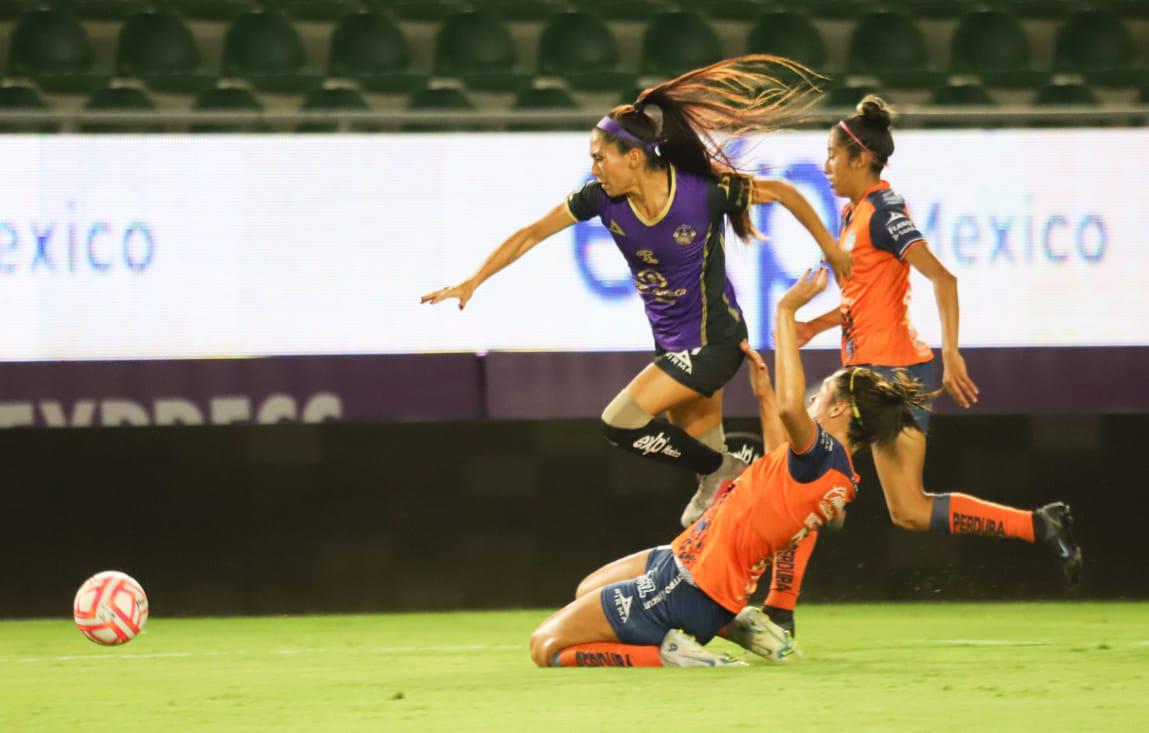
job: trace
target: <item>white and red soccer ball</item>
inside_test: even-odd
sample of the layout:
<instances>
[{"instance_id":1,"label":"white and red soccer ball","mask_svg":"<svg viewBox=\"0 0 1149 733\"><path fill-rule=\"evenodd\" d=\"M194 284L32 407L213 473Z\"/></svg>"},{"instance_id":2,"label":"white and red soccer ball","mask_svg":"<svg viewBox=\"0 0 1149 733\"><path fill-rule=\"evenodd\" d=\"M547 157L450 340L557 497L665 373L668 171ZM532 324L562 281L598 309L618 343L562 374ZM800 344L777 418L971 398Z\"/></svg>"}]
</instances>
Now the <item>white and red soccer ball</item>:
<instances>
[{"instance_id":1,"label":"white and red soccer ball","mask_svg":"<svg viewBox=\"0 0 1149 733\"><path fill-rule=\"evenodd\" d=\"M94 642L103 645L119 645L129 641L139 634L148 617L148 600L141 586L127 574L116 571L104 571L92 576L79 588L74 601L74 620L81 633Z\"/></svg>"}]
</instances>

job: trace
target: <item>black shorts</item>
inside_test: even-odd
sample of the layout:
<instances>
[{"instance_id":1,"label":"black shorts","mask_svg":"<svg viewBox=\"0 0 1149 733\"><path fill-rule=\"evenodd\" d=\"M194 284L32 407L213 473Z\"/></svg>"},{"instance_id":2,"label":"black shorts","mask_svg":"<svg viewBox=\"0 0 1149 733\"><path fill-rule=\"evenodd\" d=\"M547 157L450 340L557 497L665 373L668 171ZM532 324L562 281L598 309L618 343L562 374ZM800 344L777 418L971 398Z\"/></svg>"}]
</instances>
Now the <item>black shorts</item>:
<instances>
[{"instance_id":1,"label":"black shorts","mask_svg":"<svg viewBox=\"0 0 1149 733\"><path fill-rule=\"evenodd\" d=\"M706 397L711 397L727 383L738 371L745 357L739 342L746 337L744 325L741 330L742 334L735 340L720 342L685 351L667 352L659 348L654 363L677 382Z\"/></svg>"}]
</instances>

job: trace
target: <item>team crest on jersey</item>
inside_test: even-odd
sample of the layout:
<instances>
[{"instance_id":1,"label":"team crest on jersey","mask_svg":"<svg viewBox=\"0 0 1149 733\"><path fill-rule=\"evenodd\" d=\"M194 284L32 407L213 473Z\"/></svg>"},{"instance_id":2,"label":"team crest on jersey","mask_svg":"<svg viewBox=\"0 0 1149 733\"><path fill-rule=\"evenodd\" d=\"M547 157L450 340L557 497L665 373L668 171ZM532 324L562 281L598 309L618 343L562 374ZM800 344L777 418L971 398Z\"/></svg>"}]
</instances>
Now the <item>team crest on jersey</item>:
<instances>
[{"instance_id":1,"label":"team crest on jersey","mask_svg":"<svg viewBox=\"0 0 1149 733\"><path fill-rule=\"evenodd\" d=\"M843 243L843 249L848 252L853 250L856 239L856 231L850 230L847 234Z\"/></svg>"},{"instance_id":2,"label":"team crest on jersey","mask_svg":"<svg viewBox=\"0 0 1149 733\"><path fill-rule=\"evenodd\" d=\"M681 246L685 246L691 244L695 239L697 235L697 230L692 226L688 224L681 224L673 231L673 238L676 243Z\"/></svg>"}]
</instances>

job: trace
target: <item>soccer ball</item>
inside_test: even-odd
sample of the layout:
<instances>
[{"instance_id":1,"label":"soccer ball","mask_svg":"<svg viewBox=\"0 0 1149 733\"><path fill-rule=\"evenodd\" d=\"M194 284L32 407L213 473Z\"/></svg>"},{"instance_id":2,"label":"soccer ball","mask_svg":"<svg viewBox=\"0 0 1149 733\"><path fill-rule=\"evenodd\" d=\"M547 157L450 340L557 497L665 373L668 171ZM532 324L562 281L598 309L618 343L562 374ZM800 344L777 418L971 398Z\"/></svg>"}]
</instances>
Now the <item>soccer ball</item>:
<instances>
[{"instance_id":1,"label":"soccer ball","mask_svg":"<svg viewBox=\"0 0 1149 733\"><path fill-rule=\"evenodd\" d=\"M129 575L116 571L104 571L90 577L79 589L74 600L74 620L81 633L92 641L102 645L120 645L133 639L142 629L148 617L148 600L141 586Z\"/></svg>"}]
</instances>

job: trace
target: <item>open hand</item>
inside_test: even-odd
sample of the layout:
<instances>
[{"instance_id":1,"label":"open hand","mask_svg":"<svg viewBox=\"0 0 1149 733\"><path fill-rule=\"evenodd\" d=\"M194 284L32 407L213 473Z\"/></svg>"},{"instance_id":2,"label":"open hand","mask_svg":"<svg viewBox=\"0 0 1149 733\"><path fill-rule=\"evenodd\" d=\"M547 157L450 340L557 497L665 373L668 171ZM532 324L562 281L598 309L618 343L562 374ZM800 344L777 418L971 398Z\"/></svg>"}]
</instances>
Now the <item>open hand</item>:
<instances>
[{"instance_id":1,"label":"open hand","mask_svg":"<svg viewBox=\"0 0 1149 733\"><path fill-rule=\"evenodd\" d=\"M828 271L823 267L808 269L782 297L779 301L779 306L794 311L807 303L826 288L828 280Z\"/></svg>"},{"instance_id":2,"label":"open hand","mask_svg":"<svg viewBox=\"0 0 1149 733\"><path fill-rule=\"evenodd\" d=\"M465 281L457 285L445 287L428 294L422 296L419 303L425 303L436 304L450 298L456 298L459 302L458 308L462 310L473 295L475 288L469 281Z\"/></svg>"},{"instance_id":3,"label":"open hand","mask_svg":"<svg viewBox=\"0 0 1149 733\"><path fill-rule=\"evenodd\" d=\"M979 390L968 374L964 360L959 353L954 352L948 355L943 354L943 377L942 384L944 389L955 402L964 408L968 408L978 401Z\"/></svg>"}]
</instances>

